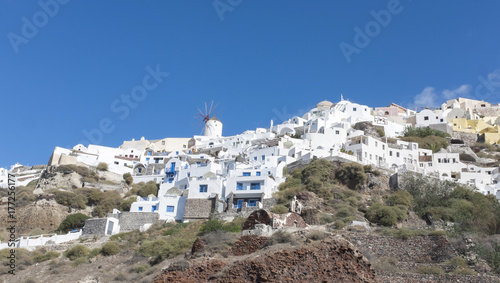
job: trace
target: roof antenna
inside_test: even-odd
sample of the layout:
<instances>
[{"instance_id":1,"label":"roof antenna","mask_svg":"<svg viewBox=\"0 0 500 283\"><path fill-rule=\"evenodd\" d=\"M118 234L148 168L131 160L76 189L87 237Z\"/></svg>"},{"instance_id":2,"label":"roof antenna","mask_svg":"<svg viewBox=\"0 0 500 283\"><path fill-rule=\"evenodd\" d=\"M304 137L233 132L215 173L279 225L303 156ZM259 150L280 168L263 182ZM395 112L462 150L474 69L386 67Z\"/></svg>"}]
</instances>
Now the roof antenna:
<instances>
[{"instance_id":1,"label":"roof antenna","mask_svg":"<svg viewBox=\"0 0 500 283\"><path fill-rule=\"evenodd\" d=\"M343 94L341 94L341 101L345 100L343 98Z\"/></svg>"}]
</instances>

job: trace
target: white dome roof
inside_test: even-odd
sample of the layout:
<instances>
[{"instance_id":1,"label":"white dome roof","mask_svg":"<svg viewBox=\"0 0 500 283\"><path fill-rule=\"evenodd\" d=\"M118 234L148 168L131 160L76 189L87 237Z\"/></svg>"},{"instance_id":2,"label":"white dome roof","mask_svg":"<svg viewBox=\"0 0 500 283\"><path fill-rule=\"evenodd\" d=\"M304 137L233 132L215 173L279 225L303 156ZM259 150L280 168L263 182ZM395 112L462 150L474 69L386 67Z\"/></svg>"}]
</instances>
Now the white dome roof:
<instances>
[{"instance_id":1,"label":"white dome roof","mask_svg":"<svg viewBox=\"0 0 500 283\"><path fill-rule=\"evenodd\" d=\"M325 110L330 109L333 105L333 103L329 101L325 100L323 101L322 101L316 105L316 108L321 110Z\"/></svg>"}]
</instances>

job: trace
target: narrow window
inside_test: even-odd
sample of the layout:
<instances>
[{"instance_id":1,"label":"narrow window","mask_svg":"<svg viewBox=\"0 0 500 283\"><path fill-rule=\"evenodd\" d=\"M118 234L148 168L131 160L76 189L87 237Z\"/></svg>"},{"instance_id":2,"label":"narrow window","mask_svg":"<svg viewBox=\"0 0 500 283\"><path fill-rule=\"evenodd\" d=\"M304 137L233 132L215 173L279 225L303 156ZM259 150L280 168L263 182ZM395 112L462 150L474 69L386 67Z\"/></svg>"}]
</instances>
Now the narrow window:
<instances>
[{"instance_id":1,"label":"narrow window","mask_svg":"<svg viewBox=\"0 0 500 283\"><path fill-rule=\"evenodd\" d=\"M206 193L208 190L208 185L200 185L199 188L199 192L204 193Z\"/></svg>"},{"instance_id":2,"label":"narrow window","mask_svg":"<svg viewBox=\"0 0 500 283\"><path fill-rule=\"evenodd\" d=\"M243 185L242 183L238 182L236 188L236 190L244 190Z\"/></svg>"},{"instance_id":3,"label":"narrow window","mask_svg":"<svg viewBox=\"0 0 500 283\"><path fill-rule=\"evenodd\" d=\"M250 190L260 190L260 183L251 183L250 188Z\"/></svg>"},{"instance_id":4,"label":"narrow window","mask_svg":"<svg viewBox=\"0 0 500 283\"><path fill-rule=\"evenodd\" d=\"M166 211L167 212L174 212L174 208L175 210L174 206L167 206Z\"/></svg>"}]
</instances>

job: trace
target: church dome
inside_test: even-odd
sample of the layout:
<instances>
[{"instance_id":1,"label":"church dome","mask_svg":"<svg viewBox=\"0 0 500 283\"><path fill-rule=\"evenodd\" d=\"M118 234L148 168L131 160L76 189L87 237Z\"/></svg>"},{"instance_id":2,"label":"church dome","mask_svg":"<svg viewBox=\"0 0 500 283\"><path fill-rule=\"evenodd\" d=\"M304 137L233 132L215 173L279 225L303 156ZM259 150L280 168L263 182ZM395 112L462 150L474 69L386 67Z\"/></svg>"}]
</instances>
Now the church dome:
<instances>
[{"instance_id":1,"label":"church dome","mask_svg":"<svg viewBox=\"0 0 500 283\"><path fill-rule=\"evenodd\" d=\"M320 110L326 110L330 109L333 105L333 103L329 101L325 100L321 102L316 105L316 108Z\"/></svg>"}]
</instances>

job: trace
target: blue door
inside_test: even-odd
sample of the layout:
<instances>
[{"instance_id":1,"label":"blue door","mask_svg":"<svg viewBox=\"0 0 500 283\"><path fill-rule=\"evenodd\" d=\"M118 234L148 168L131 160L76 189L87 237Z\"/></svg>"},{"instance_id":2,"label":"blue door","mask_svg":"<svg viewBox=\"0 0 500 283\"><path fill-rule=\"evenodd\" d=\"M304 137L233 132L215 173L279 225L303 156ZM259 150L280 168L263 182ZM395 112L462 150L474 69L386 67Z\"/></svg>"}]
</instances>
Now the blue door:
<instances>
[{"instance_id":1,"label":"blue door","mask_svg":"<svg viewBox=\"0 0 500 283\"><path fill-rule=\"evenodd\" d=\"M173 162L172 161L170 168L170 172L174 172L175 170L175 164L177 163Z\"/></svg>"},{"instance_id":2,"label":"blue door","mask_svg":"<svg viewBox=\"0 0 500 283\"><path fill-rule=\"evenodd\" d=\"M241 208L242 206L242 202L243 204L244 200L238 200L237 204L237 208Z\"/></svg>"}]
</instances>

